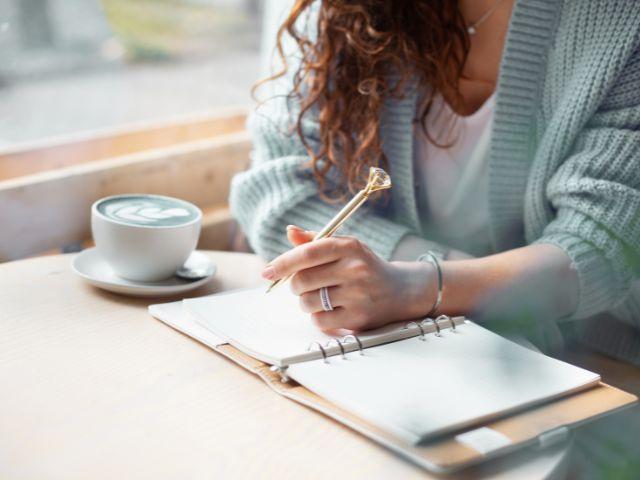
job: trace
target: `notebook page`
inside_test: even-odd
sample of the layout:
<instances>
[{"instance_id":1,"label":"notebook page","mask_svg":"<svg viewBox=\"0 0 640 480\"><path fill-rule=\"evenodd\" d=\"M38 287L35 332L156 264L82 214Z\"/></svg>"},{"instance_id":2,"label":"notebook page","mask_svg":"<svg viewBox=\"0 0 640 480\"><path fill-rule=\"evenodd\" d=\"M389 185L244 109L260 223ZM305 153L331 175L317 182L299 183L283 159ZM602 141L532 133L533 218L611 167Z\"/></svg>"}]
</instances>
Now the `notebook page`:
<instances>
[{"instance_id":1,"label":"notebook page","mask_svg":"<svg viewBox=\"0 0 640 480\"><path fill-rule=\"evenodd\" d=\"M199 323L233 345L254 357L266 362L279 364L282 359L305 353L310 341L319 341L324 344L331 338L321 332L313 325L309 316L300 310L297 296L293 295L288 288L278 288L266 295L264 289L252 289L193 299L187 299L183 301L184 308L191 312Z\"/></svg>"},{"instance_id":2,"label":"notebook page","mask_svg":"<svg viewBox=\"0 0 640 480\"><path fill-rule=\"evenodd\" d=\"M213 348L226 343L224 340L217 336L208 329L196 322L191 314L183 309L182 301L151 305L147 308L150 315L177 330L186 334L206 345Z\"/></svg>"},{"instance_id":3,"label":"notebook page","mask_svg":"<svg viewBox=\"0 0 640 480\"><path fill-rule=\"evenodd\" d=\"M595 385L601 378L596 374L526 349L469 321L457 329L459 333L445 332L441 338L429 334L425 342L416 337L367 349L363 356L351 352L346 360L336 357L331 358L327 364L320 360L291 365L288 370L289 376L319 395L413 444L420 440L448 431L479 423L546 400Z\"/></svg>"},{"instance_id":4,"label":"notebook page","mask_svg":"<svg viewBox=\"0 0 640 480\"><path fill-rule=\"evenodd\" d=\"M322 357L318 349L308 352L307 348L311 342L318 341L324 346L332 337L324 334L312 323L310 316L300 309L299 298L290 292L289 287L275 289L267 295L263 289L242 290L193 299L187 299L183 301L184 308L202 325L240 350L266 363L284 365ZM419 331L415 328L403 329L404 323L394 324L359 334L357 334L364 348L382 343L418 335ZM338 346L326 348L326 355L336 355L341 352ZM346 351L355 350L359 347L355 342L344 346Z\"/></svg>"}]
</instances>

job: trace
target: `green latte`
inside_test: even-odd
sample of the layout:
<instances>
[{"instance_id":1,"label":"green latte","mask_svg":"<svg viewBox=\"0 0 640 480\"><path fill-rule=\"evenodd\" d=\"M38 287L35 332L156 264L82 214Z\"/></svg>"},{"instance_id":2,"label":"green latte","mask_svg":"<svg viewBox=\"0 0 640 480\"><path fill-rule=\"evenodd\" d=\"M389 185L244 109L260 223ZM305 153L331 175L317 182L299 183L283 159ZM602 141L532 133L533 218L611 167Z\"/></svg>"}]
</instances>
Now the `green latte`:
<instances>
[{"instance_id":1,"label":"green latte","mask_svg":"<svg viewBox=\"0 0 640 480\"><path fill-rule=\"evenodd\" d=\"M198 218L199 214L198 210L190 204L181 200L158 196L132 195L130 196L122 196L106 199L97 205L98 212L109 219L122 223L141 226L160 227L180 226L191 222Z\"/></svg>"}]
</instances>

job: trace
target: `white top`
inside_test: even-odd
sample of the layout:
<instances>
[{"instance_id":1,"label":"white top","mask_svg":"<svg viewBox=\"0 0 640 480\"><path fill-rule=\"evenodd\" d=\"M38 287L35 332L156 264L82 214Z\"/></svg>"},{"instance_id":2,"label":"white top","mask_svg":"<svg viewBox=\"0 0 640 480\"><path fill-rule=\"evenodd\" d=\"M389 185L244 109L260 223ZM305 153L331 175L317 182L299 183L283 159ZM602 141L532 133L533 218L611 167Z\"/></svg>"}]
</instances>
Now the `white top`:
<instances>
[{"instance_id":1,"label":"white top","mask_svg":"<svg viewBox=\"0 0 640 480\"><path fill-rule=\"evenodd\" d=\"M416 126L414 138L414 162L418 204L423 221L426 237L437 242L477 255L489 253L490 249L487 174L489 140L495 102L495 93L471 116L460 116L449 107L441 96L437 97L427 116L427 131L436 144L428 139L420 125Z\"/></svg>"}]
</instances>

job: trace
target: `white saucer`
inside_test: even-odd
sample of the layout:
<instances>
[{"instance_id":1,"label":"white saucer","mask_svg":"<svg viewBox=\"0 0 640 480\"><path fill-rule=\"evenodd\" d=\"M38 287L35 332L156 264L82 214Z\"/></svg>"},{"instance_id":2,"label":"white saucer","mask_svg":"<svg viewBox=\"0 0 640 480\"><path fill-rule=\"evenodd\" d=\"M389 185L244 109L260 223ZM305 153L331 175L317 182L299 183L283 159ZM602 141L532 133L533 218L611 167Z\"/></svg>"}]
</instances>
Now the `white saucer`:
<instances>
[{"instance_id":1,"label":"white saucer","mask_svg":"<svg viewBox=\"0 0 640 480\"><path fill-rule=\"evenodd\" d=\"M215 265L210 275L201 279L191 281L182 279L175 276L165 280L156 282L142 282L127 280L117 276L106 262L99 254L96 248L89 248L76 255L72 262L72 268L75 273L92 285L109 291L126 295L136 296L151 297L174 295L195 289L209 282L216 273ZM202 253L196 251L191 254L188 261L195 260L209 262L208 258Z\"/></svg>"}]
</instances>

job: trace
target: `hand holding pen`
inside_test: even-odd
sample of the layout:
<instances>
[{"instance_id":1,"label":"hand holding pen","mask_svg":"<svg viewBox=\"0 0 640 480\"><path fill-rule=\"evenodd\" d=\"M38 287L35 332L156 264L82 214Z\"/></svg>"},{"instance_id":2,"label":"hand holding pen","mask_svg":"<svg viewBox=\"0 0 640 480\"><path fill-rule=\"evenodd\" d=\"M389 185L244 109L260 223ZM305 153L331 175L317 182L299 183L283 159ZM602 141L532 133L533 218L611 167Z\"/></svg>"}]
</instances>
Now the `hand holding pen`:
<instances>
[{"instance_id":1,"label":"hand holding pen","mask_svg":"<svg viewBox=\"0 0 640 480\"><path fill-rule=\"evenodd\" d=\"M370 170L367 185L350 200L322 230L317 233L313 240L314 241L331 236L337 231L370 196L374 192L391 188L391 180L388 174L382 168L371 167ZM279 284L287 281L292 275L273 281L267 290L267 293Z\"/></svg>"},{"instance_id":2,"label":"hand holding pen","mask_svg":"<svg viewBox=\"0 0 640 480\"><path fill-rule=\"evenodd\" d=\"M377 327L390 322L423 317L432 306L437 283L432 266L422 262L389 262L378 256L357 238L349 236L330 237L374 191L390 187L392 183L384 171L377 169L370 173L369 189L364 189L320 232L309 242L310 233L295 227L288 229L288 237L298 246L284 253L269 263L262 272L263 277L279 285L292 276L291 289L299 297L302 310L310 314L312 321L323 331L331 335L339 335Z\"/></svg>"}]
</instances>

